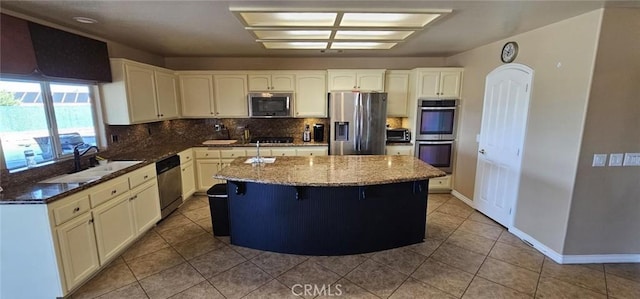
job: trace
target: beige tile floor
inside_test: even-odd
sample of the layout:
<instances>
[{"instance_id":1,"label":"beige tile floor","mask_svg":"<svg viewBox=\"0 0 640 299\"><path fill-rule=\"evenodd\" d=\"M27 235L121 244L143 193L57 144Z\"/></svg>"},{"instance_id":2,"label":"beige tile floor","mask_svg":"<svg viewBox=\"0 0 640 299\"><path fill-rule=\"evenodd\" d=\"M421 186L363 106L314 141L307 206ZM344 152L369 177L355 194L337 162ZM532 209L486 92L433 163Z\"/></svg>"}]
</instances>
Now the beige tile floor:
<instances>
[{"instance_id":1,"label":"beige tile floor","mask_svg":"<svg viewBox=\"0 0 640 299\"><path fill-rule=\"evenodd\" d=\"M611 264L559 265L528 246L500 226L452 196L431 194L428 200L427 235L424 243L373 253L335 257L290 255L262 251L230 245L228 237L213 237L207 197L192 197L177 211L151 231L74 294L72 298L295 298L292 289L299 295L304 290L300 285L308 284L326 288L317 298L341 297L350 298L640 298L640 264ZM309 292L305 298L313 298L313 292Z\"/></svg>"}]
</instances>

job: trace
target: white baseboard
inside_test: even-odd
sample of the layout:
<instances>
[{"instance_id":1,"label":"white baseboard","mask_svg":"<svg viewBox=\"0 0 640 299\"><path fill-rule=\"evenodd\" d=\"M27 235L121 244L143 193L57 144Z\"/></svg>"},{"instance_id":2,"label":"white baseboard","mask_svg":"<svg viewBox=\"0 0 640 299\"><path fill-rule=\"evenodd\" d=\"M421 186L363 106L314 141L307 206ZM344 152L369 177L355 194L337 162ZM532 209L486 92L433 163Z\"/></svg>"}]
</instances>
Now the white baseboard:
<instances>
[{"instance_id":1,"label":"white baseboard","mask_svg":"<svg viewBox=\"0 0 640 299\"><path fill-rule=\"evenodd\" d=\"M509 231L527 243L532 244L534 248L553 260L557 263L562 264L578 264L601 263L640 263L640 254L606 254L584 255L563 255L551 249L527 234L512 226Z\"/></svg>"},{"instance_id":2,"label":"white baseboard","mask_svg":"<svg viewBox=\"0 0 640 299\"><path fill-rule=\"evenodd\" d=\"M472 200L468 198L459 192L455 190L452 190L451 193L454 196L468 205L473 208L475 208Z\"/></svg>"}]
</instances>

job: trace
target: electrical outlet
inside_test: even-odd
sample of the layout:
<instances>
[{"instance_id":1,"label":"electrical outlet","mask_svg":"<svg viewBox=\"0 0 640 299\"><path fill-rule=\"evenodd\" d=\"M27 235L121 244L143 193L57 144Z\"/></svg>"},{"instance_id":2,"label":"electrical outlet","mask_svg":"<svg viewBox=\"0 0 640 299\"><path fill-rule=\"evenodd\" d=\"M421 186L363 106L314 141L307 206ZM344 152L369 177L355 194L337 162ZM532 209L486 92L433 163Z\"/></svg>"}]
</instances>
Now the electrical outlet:
<instances>
[{"instance_id":1,"label":"electrical outlet","mask_svg":"<svg viewBox=\"0 0 640 299\"><path fill-rule=\"evenodd\" d=\"M640 166L640 153L625 153L624 159L623 166Z\"/></svg>"},{"instance_id":2,"label":"electrical outlet","mask_svg":"<svg viewBox=\"0 0 640 299\"><path fill-rule=\"evenodd\" d=\"M623 158L624 154L622 153L613 153L610 155L609 164L607 165L612 166L622 166L623 162Z\"/></svg>"},{"instance_id":3,"label":"electrical outlet","mask_svg":"<svg viewBox=\"0 0 640 299\"><path fill-rule=\"evenodd\" d=\"M116 135L112 134L111 137L111 141L114 143L118 142L119 138L118 139L118 135Z\"/></svg>"},{"instance_id":4,"label":"electrical outlet","mask_svg":"<svg viewBox=\"0 0 640 299\"><path fill-rule=\"evenodd\" d=\"M592 167L604 167L606 164L607 154L594 154L593 159Z\"/></svg>"}]
</instances>

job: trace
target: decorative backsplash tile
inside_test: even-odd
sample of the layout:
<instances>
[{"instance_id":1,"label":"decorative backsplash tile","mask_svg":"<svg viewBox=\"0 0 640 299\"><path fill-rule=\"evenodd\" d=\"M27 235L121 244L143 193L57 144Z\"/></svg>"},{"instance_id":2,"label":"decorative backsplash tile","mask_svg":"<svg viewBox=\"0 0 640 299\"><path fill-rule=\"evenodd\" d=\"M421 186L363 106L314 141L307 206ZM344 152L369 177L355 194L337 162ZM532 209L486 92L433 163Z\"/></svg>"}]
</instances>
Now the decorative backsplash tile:
<instances>
[{"instance_id":1,"label":"decorative backsplash tile","mask_svg":"<svg viewBox=\"0 0 640 299\"><path fill-rule=\"evenodd\" d=\"M323 118L309 118L257 119L243 118L241 119L187 119L171 120L144 124L121 126L106 126L107 150L101 151L99 155L109 158L137 151L144 151L156 146L170 144L189 146L198 144L206 140L217 139L235 139L240 140L244 128L248 127L253 137L293 137L295 142L301 142L305 124L309 124L310 128L317 123L323 123L327 131L329 126L329 119ZM53 176L67 173L73 169L73 160L66 160L10 174L8 170L0 169L0 181L3 187L28 183L34 183ZM223 124L226 130L215 131L215 124ZM88 155L82 158L82 163L86 167L88 159L93 155ZM117 142L113 142L113 136L117 137Z\"/></svg>"}]
</instances>

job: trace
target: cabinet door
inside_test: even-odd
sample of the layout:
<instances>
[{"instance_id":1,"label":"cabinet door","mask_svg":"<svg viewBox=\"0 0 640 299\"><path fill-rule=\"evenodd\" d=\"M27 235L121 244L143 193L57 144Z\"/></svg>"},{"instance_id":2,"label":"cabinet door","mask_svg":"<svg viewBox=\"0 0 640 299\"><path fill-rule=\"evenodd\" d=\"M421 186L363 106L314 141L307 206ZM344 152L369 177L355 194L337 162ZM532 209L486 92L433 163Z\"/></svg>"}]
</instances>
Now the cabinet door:
<instances>
[{"instance_id":1,"label":"cabinet door","mask_svg":"<svg viewBox=\"0 0 640 299\"><path fill-rule=\"evenodd\" d=\"M418 98L423 97L439 97L440 83L440 72L418 72Z\"/></svg>"},{"instance_id":2,"label":"cabinet door","mask_svg":"<svg viewBox=\"0 0 640 299\"><path fill-rule=\"evenodd\" d=\"M189 162L181 165L182 194L183 200L185 200L195 193L196 189L195 177L194 168L193 162Z\"/></svg>"},{"instance_id":3,"label":"cabinet door","mask_svg":"<svg viewBox=\"0 0 640 299\"><path fill-rule=\"evenodd\" d=\"M327 101L326 78L325 74L305 74L296 76L296 86L295 103L294 107L295 111L295 117L327 117Z\"/></svg>"},{"instance_id":4,"label":"cabinet door","mask_svg":"<svg viewBox=\"0 0 640 299\"><path fill-rule=\"evenodd\" d=\"M170 73L158 72L157 70L155 73L157 96L157 103L159 118L162 119L171 119L179 117L178 108L178 93L176 76Z\"/></svg>"},{"instance_id":5,"label":"cabinet door","mask_svg":"<svg viewBox=\"0 0 640 299\"><path fill-rule=\"evenodd\" d=\"M332 72L328 72L329 84L329 91L345 91L357 89L356 79L356 75L355 71L353 72Z\"/></svg>"},{"instance_id":6,"label":"cabinet door","mask_svg":"<svg viewBox=\"0 0 640 299\"><path fill-rule=\"evenodd\" d=\"M136 234L139 235L143 233L156 224L161 218L161 213L159 199L157 180L154 178L153 180L138 187L131 191L131 200L136 230Z\"/></svg>"},{"instance_id":7,"label":"cabinet door","mask_svg":"<svg viewBox=\"0 0 640 299\"><path fill-rule=\"evenodd\" d=\"M301 148L296 150L296 155L299 156L327 156L328 154L328 148Z\"/></svg>"},{"instance_id":8,"label":"cabinet door","mask_svg":"<svg viewBox=\"0 0 640 299\"><path fill-rule=\"evenodd\" d=\"M275 74L271 75L271 90L274 91L294 91L295 89L295 76L291 74Z\"/></svg>"},{"instance_id":9,"label":"cabinet door","mask_svg":"<svg viewBox=\"0 0 640 299\"><path fill-rule=\"evenodd\" d=\"M362 91L384 91L384 71L374 71L368 72L364 71L358 71L357 76L357 88Z\"/></svg>"},{"instance_id":10,"label":"cabinet door","mask_svg":"<svg viewBox=\"0 0 640 299\"><path fill-rule=\"evenodd\" d=\"M448 97L457 98L460 96L461 80L462 73L458 71L447 71L441 72L440 79L440 97Z\"/></svg>"},{"instance_id":11,"label":"cabinet door","mask_svg":"<svg viewBox=\"0 0 640 299\"><path fill-rule=\"evenodd\" d=\"M296 149L290 148L274 148L271 150L271 154L274 156L296 156Z\"/></svg>"},{"instance_id":12,"label":"cabinet door","mask_svg":"<svg viewBox=\"0 0 640 299\"><path fill-rule=\"evenodd\" d=\"M220 161L217 159L205 159L203 160L196 160L196 167L198 186L198 191L206 191L215 184L220 181L211 177L221 169Z\"/></svg>"},{"instance_id":13,"label":"cabinet door","mask_svg":"<svg viewBox=\"0 0 640 299\"><path fill-rule=\"evenodd\" d=\"M153 70L132 65L125 64L126 82L127 96L131 119L132 123L138 123L150 121L158 119L158 110L156 104L156 91Z\"/></svg>"},{"instance_id":14,"label":"cabinet door","mask_svg":"<svg viewBox=\"0 0 640 299\"><path fill-rule=\"evenodd\" d=\"M65 281L66 283L66 291L69 291L94 273L100 266L97 251L93 220L90 213L86 213L56 228Z\"/></svg>"},{"instance_id":15,"label":"cabinet door","mask_svg":"<svg viewBox=\"0 0 640 299\"><path fill-rule=\"evenodd\" d=\"M182 116L189 117L215 117L214 112L215 114L213 103L214 94L213 89L213 77L209 75L179 75L180 85Z\"/></svg>"},{"instance_id":16,"label":"cabinet door","mask_svg":"<svg viewBox=\"0 0 640 299\"><path fill-rule=\"evenodd\" d=\"M248 117L247 82L247 75L214 75L215 91L215 97L216 117Z\"/></svg>"},{"instance_id":17,"label":"cabinet door","mask_svg":"<svg viewBox=\"0 0 640 299\"><path fill-rule=\"evenodd\" d=\"M97 246L101 264L104 264L116 255L136 237L135 221L133 217L130 194L127 192L126 194L119 196L93 210L94 215L96 236Z\"/></svg>"},{"instance_id":18,"label":"cabinet door","mask_svg":"<svg viewBox=\"0 0 640 299\"><path fill-rule=\"evenodd\" d=\"M271 89L271 76L268 74L253 74L255 75L250 74L249 76L248 74L248 87L250 91L270 91Z\"/></svg>"},{"instance_id":19,"label":"cabinet door","mask_svg":"<svg viewBox=\"0 0 640 299\"><path fill-rule=\"evenodd\" d=\"M386 76L385 87L385 91L388 95L387 102L387 116L398 117L408 117L408 109L407 109L409 97L409 71L389 71Z\"/></svg>"}]
</instances>

